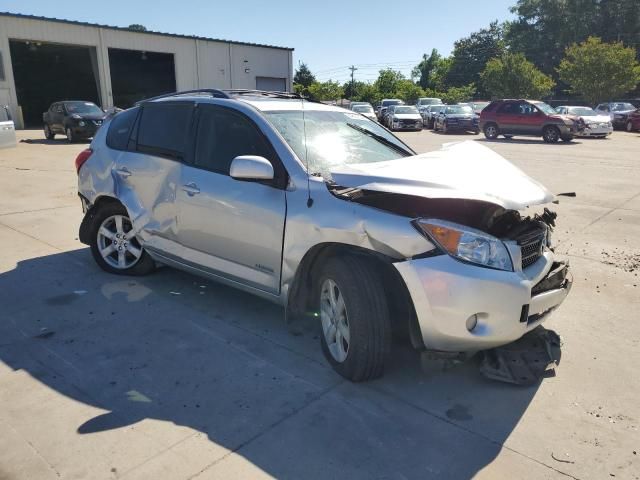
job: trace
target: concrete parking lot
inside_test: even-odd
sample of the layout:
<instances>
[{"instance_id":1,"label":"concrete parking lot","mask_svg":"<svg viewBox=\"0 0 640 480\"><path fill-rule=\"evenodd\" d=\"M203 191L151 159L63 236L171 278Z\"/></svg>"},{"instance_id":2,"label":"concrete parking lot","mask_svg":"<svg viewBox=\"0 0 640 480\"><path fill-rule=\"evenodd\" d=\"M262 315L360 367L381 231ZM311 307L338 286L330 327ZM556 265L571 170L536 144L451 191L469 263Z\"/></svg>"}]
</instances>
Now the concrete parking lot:
<instances>
[{"instance_id":1,"label":"concrete parking lot","mask_svg":"<svg viewBox=\"0 0 640 480\"><path fill-rule=\"evenodd\" d=\"M87 248L76 240L82 213L76 194L75 156L86 145L44 140L41 131L20 131L18 148L0 152L0 479L61 479L366 478L640 478L640 375L640 135L616 131L609 140L579 140L550 146L537 139L486 142L481 136L437 134L429 131L399 134L419 152L435 149L445 142L465 139L478 141L497 151L555 192L576 192L576 198L558 197L557 250L569 256L576 279L570 297L545 325L561 335L564 342L558 374L534 387L518 387L484 380L473 362L444 370L401 343L394 346L392 360L383 379L365 384L345 383L323 360L316 327L288 330L280 308L241 292L166 268L144 279L110 276L97 268Z\"/></svg>"}]
</instances>

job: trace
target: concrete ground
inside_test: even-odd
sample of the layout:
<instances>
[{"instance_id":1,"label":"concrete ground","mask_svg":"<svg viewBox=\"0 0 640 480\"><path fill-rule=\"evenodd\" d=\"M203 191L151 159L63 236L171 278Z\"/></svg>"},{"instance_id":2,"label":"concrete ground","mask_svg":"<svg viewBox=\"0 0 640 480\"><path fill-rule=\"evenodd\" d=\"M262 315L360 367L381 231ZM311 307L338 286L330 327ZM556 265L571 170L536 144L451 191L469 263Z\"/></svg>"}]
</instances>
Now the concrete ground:
<instances>
[{"instance_id":1,"label":"concrete ground","mask_svg":"<svg viewBox=\"0 0 640 480\"><path fill-rule=\"evenodd\" d=\"M399 134L418 151L431 150L448 141L473 138L492 148L558 193L576 191L576 198L560 197L556 235L559 251L569 254L576 281L566 304L545 324L562 335L564 343L558 375L528 389L484 380L473 362L444 371L404 345L394 345L393 357L383 379L365 384L346 383L327 366L320 351L317 328L291 334L285 326L281 309L246 294L167 268L145 278L116 277L100 271L76 235L81 216L73 159L86 146L44 141L40 131L19 131L19 147L0 153L0 479L61 479L366 478L640 478L640 375L640 278L640 135L617 132L608 140L578 140L570 144L547 145L536 139L487 142L473 135L445 135L428 132Z\"/></svg>"}]
</instances>

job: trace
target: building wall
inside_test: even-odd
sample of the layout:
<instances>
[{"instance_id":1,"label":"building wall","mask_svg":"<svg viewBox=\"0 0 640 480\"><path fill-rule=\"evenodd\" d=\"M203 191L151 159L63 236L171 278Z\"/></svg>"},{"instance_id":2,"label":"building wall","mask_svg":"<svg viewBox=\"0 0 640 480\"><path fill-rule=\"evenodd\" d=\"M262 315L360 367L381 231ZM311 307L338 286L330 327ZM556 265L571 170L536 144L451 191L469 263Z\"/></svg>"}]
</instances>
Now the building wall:
<instances>
[{"instance_id":1,"label":"building wall","mask_svg":"<svg viewBox=\"0 0 640 480\"><path fill-rule=\"evenodd\" d=\"M176 83L178 91L199 88L237 88L256 89L256 76L265 77L285 78L288 89L292 88L292 50L238 44L200 39L175 37L149 33L139 33L106 28L0 15L0 48L4 64L5 80L0 80L0 102L8 103L19 128L23 127L18 112L18 107L9 47L9 39L88 46L96 48L99 74L100 95L103 109L113 106L108 55L108 48L117 48L155 52L170 53L174 54Z\"/></svg>"}]
</instances>

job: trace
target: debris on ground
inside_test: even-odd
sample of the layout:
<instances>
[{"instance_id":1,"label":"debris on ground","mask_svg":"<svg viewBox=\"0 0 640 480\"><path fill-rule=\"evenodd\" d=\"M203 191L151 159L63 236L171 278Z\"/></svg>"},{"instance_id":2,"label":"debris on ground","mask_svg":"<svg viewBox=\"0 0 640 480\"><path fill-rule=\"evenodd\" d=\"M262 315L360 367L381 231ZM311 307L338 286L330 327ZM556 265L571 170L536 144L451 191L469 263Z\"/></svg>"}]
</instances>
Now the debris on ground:
<instances>
[{"instance_id":1,"label":"debris on ground","mask_svg":"<svg viewBox=\"0 0 640 480\"><path fill-rule=\"evenodd\" d=\"M35 336L32 338L42 339L46 339L51 338L54 334L55 336L55 331L45 331Z\"/></svg>"},{"instance_id":2,"label":"debris on ground","mask_svg":"<svg viewBox=\"0 0 640 480\"><path fill-rule=\"evenodd\" d=\"M480 371L484 376L490 379L520 385L533 385L543 378L555 376L555 368L559 365L561 354L561 340L558 334L541 326L539 326L518 340L510 344L482 352Z\"/></svg>"},{"instance_id":3,"label":"debris on ground","mask_svg":"<svg viewBox=\"0 0 640 480\"><path fill-rule=\"evenodd\" d=\"M574 464L575 462L570 460L566 460L556 457L552 451L551 456L554 460L555 460L559 462L571 464ZM568 454L566 454L564 455L568 456Z\"/></svg>"},{"instance_id":4,"label":"debris on ground","mask_svg":"<svg viewBox=\"0 0 640 480\"><path fill-rule=\"evenodd\" d=\"M640 254L634 253L629 253L617 250L617 247L612 253L602 250L601 254L603 258L602 263L619 268L629 273L640 271Z\"/></svg>"},{"instance_id":5,"label":"debris on ground","mask_svg":"<svg viewBox=\"0 0 640 480\"><path fill-rule=\"evenodd\" d=\"M170 291L169 293L172 295L181 295L181 292Z\"/></svg>"}]
</instances>

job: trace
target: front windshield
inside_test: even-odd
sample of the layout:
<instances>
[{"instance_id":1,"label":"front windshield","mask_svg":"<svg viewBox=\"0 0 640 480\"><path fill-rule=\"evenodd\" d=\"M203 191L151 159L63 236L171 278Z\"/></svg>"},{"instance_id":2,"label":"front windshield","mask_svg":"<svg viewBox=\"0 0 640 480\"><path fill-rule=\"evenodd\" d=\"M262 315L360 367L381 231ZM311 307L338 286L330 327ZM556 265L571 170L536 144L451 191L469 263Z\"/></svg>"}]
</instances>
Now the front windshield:
<instances>
[{"instance_id":1,"label":"front windshield","mask_svg":"<svg viewBox=\"0 0 640 480\"><path fill-rule=\"evenodd\" d=\"M547 104L543 102L538 102L534 104L534 105L545 114L550 115L557 114L556 110L554 108Z\"/></svg>"},{"instance_id":2,"label":"front windshield","mask_svg":"<svg viewBox=\"0 0 640 480\"><path fill-rule=\"evenodd\" d=\"M353 111L360 113L373 113L373 109L371 106L367 105L357 105L353 107Z\"/></svg>"},{"instance_id":3,"label":"front windshield","mask_svg":"<svg viewBox=\"0 0 640 480\"><path fill-rule=\"evenodd\" d=\"M434 98L424 98L419 100L420 105L426 105L439 104L442 102L438 99Z\"/></svg>"},{"instance_id":4,"label":"front windshield","mask_svg":"<svg viewBox=\"0 0 640 480\"><path fill-rule=\"evenodd\" d=\"M393 110L394 114L418 114L418 110L413 106L398 106Z\"/></svg>"},{"instance_id":5,"label":"front windshield","mask_svg":"<svg viewBox=\"0 0 640 480\"><path fill-rule=\"evenodd\" d=\"M592 109L588 107L569 107L568 109L568 113L572 115L583 116L595 116L599 114Z\"/></svg>"},{"instance_id":6,"label":"front windshield","mask_svg":"<svg viewBox=\"0 0 640 480\"><path fill-rule=\"evenodd\" d=\"M633 104L628 103L617 103L613 105L612 110L613 111L617 111L632 110L636 108L632 105Z\"/></svg>"},{"instance_id":7,"label":"front windshield","mask_svg":"<svg viewBox=\"0 0 640 480\"><path fill-rule=\"evenodd\" d=\"M480 111L486 107L489 103L490 102L474 102L473 104L472 102L473 109L477 111Z\"/></svg>"},{"instance_id":8,"label":"front windshield","mask_svg":"<svg viewBox=\"0 0 640 480\"><path fill-rule=\"evenodd\" d=\"M473 111L471 107L464 105L454 105L452 106L447 106L445 110L445 114L468 114L473 113Z\"/></svg>"},{"instance_id":9,"label":"front windshield","mask_svg":"<svg viewBox=\"0 0 640 480\"><path fill-rule=\"evenodd\" d=\"M301 111L271 111L265 112L269 120L282 136L296 154L303 164L307 164L310 174L320 173L323 177L330 179L330 172L333 168L353 164L387 161L413 155L410 149L385 129L360 114L350 112L306 110L303 117Z\"/></svg>"},{"instance_id":10,"label":"front windshield","mask_svg":"<svg viewBox=\"0 0 640 480\"><path fill-rule=\"evenodd\" d=\"M91 102L81 102L69 102L65 103L66 110L72 114L90 114L101 115L104 113L98 106Z\"/></svg>"}]
</instances>

